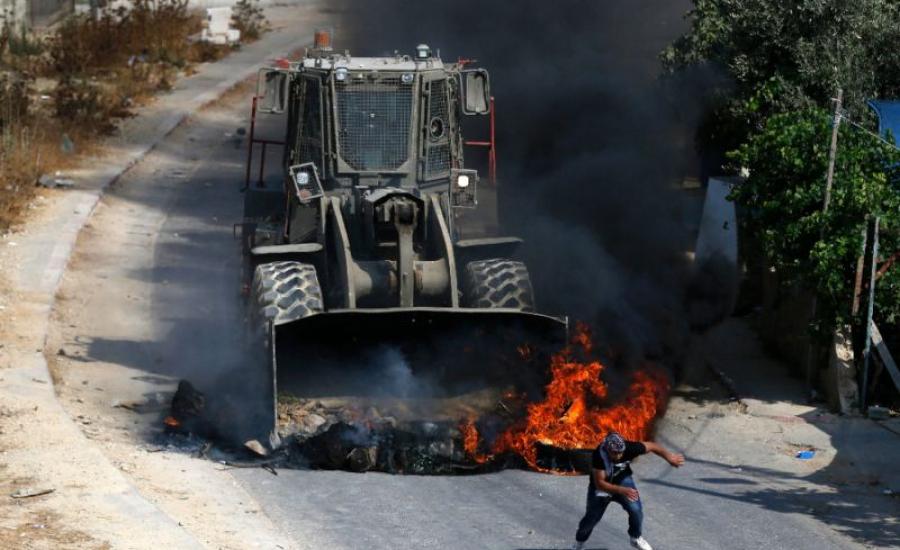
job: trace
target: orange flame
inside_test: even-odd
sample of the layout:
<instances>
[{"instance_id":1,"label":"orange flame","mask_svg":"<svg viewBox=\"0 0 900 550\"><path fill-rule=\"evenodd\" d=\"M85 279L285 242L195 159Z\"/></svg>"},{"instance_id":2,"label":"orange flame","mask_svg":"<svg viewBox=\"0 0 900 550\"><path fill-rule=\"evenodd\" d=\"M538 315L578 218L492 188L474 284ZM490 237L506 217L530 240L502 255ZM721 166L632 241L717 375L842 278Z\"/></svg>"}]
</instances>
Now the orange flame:
<instances>
[{"instance_id":1,"label":"orange flame","mask_svg":"<svg viewBox=\"0 0 900 550\"><path fill-rule=\"evenodd\" d=\"M488 455L478 451L480 437L474 422L469 421L460 426L465 451L472 460L482 464L500 453L512 452L519 455L534 469L543 470L537 463L537 442L563 449L583 449L596 447L609 431L616 431L627 439L638 440L648 437L654 420L664 409L670 387L666 374L656 366L649 364L634 373L631 384L622 399L615 405L607 407L602 406L608 395L608 386L600 379L604 366L596 359L576 360L574 346L580 347L584 357L589 357L594 347L589 329L585 324L578 324L572 344L551 358L551 382L546 386L544 401L528 404L526 417L508 428L495 440Z\"/></svg>"},{"instance_id":2,"label":"orange flame","mask_svg":"<svg viewBox=\"0 0 900 550\"><path fill-rule=\"evenodd\" d=\"M179 420L172 416L166 416L163 421L165 425L174 428L180 427L181 426L181 422Z\"/></svg>"}]
</instances>

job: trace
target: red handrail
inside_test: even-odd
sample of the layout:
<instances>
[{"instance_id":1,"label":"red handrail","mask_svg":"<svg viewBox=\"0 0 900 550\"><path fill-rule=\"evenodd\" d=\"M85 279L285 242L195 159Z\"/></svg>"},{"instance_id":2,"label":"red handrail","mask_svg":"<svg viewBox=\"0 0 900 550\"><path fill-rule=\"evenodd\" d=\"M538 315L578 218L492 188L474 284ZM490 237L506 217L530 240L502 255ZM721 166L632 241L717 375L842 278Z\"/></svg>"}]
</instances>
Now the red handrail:
<instances>
[{"instance_id":1,"label":"red handrail","mask_svg":"<svg viewBox=\"0 0 900 550\"><path fill-rule=\"evenodd\" d=\"M496 153L495 115L495 100L493 96L490 99L490 118L489 141L484 141L470 140L464 141L464 145L469 146L486 147L490 150L488 152L489 162L489 180L492 185L496 186L496 174L497 170Z\"/></svg>"},{"instance_id":2,"label":"red handrail","mask_svg":"<svg viewBox=\"0 0 900 550\"><path fill-rule=\"evenodd\" d=\"M259 97L255 95L252 100L250 127L248 146L248 154L245 177L245 182L241 192L249 188L250 184L251 171L253 158L253 150L254 144L258 143L262 145L257 187L264 187L264 171L267 145L285 145L284 141L261 139L255 139L255 127L258 101Z\"/></svg>"}]
</instances>

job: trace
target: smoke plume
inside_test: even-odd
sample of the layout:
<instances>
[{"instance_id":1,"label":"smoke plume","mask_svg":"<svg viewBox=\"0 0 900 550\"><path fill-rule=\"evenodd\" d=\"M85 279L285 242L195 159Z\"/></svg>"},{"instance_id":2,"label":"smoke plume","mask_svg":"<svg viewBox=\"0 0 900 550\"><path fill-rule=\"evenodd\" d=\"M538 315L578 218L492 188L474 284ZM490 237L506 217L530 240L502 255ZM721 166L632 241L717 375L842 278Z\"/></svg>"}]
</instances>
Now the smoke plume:
<instances>
[{"instance_id":1,"label":"smoke plume","mask_svg":"<svg viewBox=\"0 0 900 550\"><path fill-rule=\"evenodd\" d=\"M447 61L472 57L491 72L491 88L496 100L500 205L503 231L526 238L523 255L530 268L540 309L592 323L623 364L647 356L676 355L683 347L690 324L685 303L689 275L684 253L692 248L684 206L684 192L674 189L694 162L693 131L700 109L704 78L661 81L658 53L685 29L682 16L691 6L687 0L626 0L550 2L543 0L456 0L449 2L434 0L342 0L336 45L360 56L411 52L417 43L427 43Z\"/></svg>"}]
</instances>

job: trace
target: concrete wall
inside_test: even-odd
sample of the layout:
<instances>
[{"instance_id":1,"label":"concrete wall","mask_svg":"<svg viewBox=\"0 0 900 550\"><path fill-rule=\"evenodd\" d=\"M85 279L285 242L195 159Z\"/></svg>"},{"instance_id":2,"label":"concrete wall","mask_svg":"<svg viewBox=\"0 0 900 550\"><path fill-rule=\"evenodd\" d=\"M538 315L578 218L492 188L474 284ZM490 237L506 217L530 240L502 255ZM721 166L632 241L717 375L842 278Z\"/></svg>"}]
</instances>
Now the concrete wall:
<instances>
[{"instance_id":1,"label":"concrete wall","mask_svg":"<svg viewBox=\"0 0 900 550\"><path fill-rule=\"evenodd\" d=\"M30 23L33 28L40 28L45 27L56 22L67 15L73 13L74 9L74 0L30 0Z\"/></svg>"},{"instance_id":2,"label":"concrete wall","mask_svg":"<svg viewBox=\"0 0 900 550\"><path fill-rule=\"evenodd\" d=\"M21 24L29 25L28 16L28 0L0 0L0 16L2 16L4 23L10 23L18 28Z\"/></svg>"}]
</instances>

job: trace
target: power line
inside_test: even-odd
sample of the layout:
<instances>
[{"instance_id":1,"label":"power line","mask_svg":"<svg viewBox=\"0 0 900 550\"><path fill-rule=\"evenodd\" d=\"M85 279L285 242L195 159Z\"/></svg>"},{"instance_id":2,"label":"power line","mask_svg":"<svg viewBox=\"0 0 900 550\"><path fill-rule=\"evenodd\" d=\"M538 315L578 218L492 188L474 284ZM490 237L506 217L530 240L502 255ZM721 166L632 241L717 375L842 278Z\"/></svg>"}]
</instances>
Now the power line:
<instances>
[{"instance_id":1,"label":"power line","mask_svg":"<svg viewBox=\"0 0 900 550\"><path fill-rule=\"evenodd\" d=\"M841 119L846 121L852 126L874 138L886 145L896 150L900 150L900 148L896 144L892 143L885 139L881 136L869 130L853 120L847 116L845 111L842 111L840 114Z\"/></svg>"}]
</instances>

